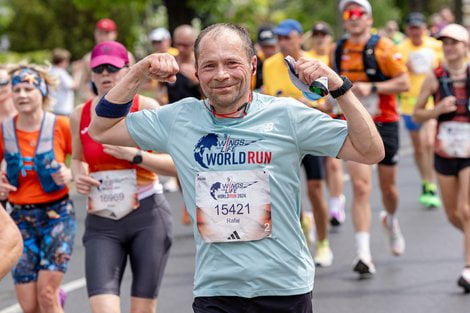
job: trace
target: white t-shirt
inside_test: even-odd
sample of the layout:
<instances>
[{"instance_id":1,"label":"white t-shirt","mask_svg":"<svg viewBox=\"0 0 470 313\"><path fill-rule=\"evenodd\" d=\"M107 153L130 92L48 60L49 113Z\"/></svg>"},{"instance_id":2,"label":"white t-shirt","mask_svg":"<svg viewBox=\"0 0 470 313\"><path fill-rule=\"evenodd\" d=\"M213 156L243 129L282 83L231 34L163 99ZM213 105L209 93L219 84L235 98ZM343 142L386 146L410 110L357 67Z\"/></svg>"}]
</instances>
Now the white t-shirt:
<instances>
[{"instance_id":1,"label":"white t-shirt","mask_svg":"<svg viewBox=\"0 0 470 313\"><path fill-rule=\"evenodd\" d=\"M50 74L55 77L59 80L59 84L56 90L51 91L51 95L55 100L52 110L53 113L66 116L70 115L73 110L74 104L74 93L72 88L73 86L73 80L69 73L64 69L54 66L52 66L50 70Z\"/></svg>"}]
</instances>

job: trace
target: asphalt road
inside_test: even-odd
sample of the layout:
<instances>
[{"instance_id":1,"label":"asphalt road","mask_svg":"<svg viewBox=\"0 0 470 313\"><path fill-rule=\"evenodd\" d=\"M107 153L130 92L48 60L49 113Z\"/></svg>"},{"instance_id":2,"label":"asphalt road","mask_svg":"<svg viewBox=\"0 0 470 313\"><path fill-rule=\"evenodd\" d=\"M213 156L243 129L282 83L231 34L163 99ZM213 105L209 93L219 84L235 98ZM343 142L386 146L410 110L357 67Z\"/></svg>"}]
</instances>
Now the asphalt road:
<instances>
[{"instance_id":1,"label":"asphalt road","mask_svg":"<svg viewBox=\"0 0 470 313\"><path fill-rule=\"evenodd\" d=\"M405 255L398 257L390 256L387 239L383 233L379 221L379 213L381 209L380 195L374 171L374 187L371 201L373 209L373 224L371 232L371 247L377 270L375 277L367 280L360 280L352 270L352 263L355 256L354 240L350 215L344 225L338 230L330 232L330 241L335 257L333 265L328 268L320 268L316 270L314 297L315 313L398 313L402 312L407 313L466 313L470 312L470 295L464 295L456 284L459 275L463 265L462 236L450 226L446 219L442 208L429 210L421 207L417 201L420 187L418 174L414 166L405 132L402 132L403 146L398 178L400 197L399 217L402 229L407 241L407 249ZM179 192L166 194L174 211L175 237L158 302L158 312L163 313L182 313L191 312L192 294L192 283L194 267L194 245L191 227L179 225L182 202ZM73 313L90 312L84 285L84 249L81 243L85 215L83 197L74 196L79 224L74 254L64 281L64 288L69 291L65 311ZM11 277L6 277L0 284L0 313L20 312L15 305L16 301ZM130 271L127 269L121 291L123 312L129 311ZM350 199L350 185L346 184L346 197ZM306 209L310 208L308 202L304 200Z\"/></svg>"}]
</instances>

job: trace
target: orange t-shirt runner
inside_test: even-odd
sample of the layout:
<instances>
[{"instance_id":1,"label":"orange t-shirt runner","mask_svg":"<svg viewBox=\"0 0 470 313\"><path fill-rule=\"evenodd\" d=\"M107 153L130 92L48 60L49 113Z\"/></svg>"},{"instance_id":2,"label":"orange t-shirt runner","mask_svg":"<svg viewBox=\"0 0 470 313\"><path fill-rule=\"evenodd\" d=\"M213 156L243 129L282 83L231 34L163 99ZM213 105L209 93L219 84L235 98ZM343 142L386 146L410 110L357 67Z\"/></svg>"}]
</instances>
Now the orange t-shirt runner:
<instances>
[{"instance_id":1,"label":"orange t-shirt runner","mask_svg":"<svg viewBox=\"0 0 470 313\"><path fill-rule=\"evenodd\" d=\"M61 199L67 195L69 191L66 185L62 190L55 191L50 193L43 192L38 176L34 170L26 170L26 177L19 173L18 184L18 188L16 192L10 192L8 200L12 203L21 205L30 204L37 204L46 203ZM54 135L54 148L55 160L59 163L64 163L67 155L71 154L72 150L70 125L67 117L61 116L57 116L55 124ZM16 133L19 149L23 157L34 157L39 138L40 130L29 132L16 129ZM4 159L4 144L2 139L0 139L0 158ZM0 138L3 138L2 130L0 127ZM15 128L16 128L17 118L15 116Z\"/></svg>"},{"instance_id":2,"label":"orange t-shirt runner","mask_svg":"<svg viewBox=\"0 0 470 313\"><path fill-rule=\"evenodd\" d=\"M406 64L404 63L400 54L396 47L391 40L381 37L377 43L375 49L375 56L378 66L384 75L391 78L395 77L403 73L407 72ZM347 77L353 82L368 82L369 80L364 70L363 59L362 53L366 42L358 43L353 43L347 39L343 47L343 52L341 58L341 74ZM396 95L383 94L379 94L379 108L380 112L377 115L373 116L374 122L394 122L399 121L399 115L397 111L397 99ZM331 59L334 60L334 55Z\"/></svg>"}]
</instances>

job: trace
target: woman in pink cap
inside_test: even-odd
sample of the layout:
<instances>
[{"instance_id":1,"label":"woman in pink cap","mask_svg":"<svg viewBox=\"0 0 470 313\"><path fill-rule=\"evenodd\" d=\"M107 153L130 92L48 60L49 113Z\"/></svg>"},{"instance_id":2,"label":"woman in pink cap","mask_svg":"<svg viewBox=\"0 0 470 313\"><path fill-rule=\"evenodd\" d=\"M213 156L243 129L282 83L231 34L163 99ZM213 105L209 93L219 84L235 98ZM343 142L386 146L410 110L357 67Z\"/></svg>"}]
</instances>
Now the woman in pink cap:
<instances>
[{"instance_id":1,"label":"woman in pink cap","mask_svg":"<svg viewBox=\"0 0 470 313\"><path fill-rule=\"evenodd\" d=\"M162 188L154 171L167 175L176 175L171 157L165 155L152 153L133 148L105 145L100 144L92 140L87 131L97 103L127 72L129 64L128 52L122 44L114 41L107 41L99 44L92 50L90 65L92 72L92 80L98 95L76 108L71 117L73 149L72 166L78 192L88 197L88 212L83 240L86 256L85 264L88 294L93 312L120 312L120 286L128 258L129 258L133 275L131 295L131 312L156 312L157 297L172 240L172 224L169 206L163 194ZM135 95L131 111L157 109L158 103L147 97Z\"/></svg>"}]
</instances>

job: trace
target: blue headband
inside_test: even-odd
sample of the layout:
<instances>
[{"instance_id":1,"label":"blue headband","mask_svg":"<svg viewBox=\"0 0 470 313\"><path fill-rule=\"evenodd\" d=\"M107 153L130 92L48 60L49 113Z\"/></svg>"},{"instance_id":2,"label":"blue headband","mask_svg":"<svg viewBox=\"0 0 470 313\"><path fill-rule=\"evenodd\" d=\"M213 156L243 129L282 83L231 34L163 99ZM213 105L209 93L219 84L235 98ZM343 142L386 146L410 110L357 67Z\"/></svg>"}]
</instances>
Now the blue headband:
<instances>
[{"instance_id":1,"label":"blue headband","mask_svg":"<svg viewBox=\"0 0 470 313\"><path fill-rule=\"evenodd\" d=\"M39 90L44 98L47 94L47 87L45 82L40 76L37 72L29 68L23 68L13 73L12 80L12 84L13 88L17 84L25 82L28 83L32 85Z\"/></svg>"}]
</instances>

